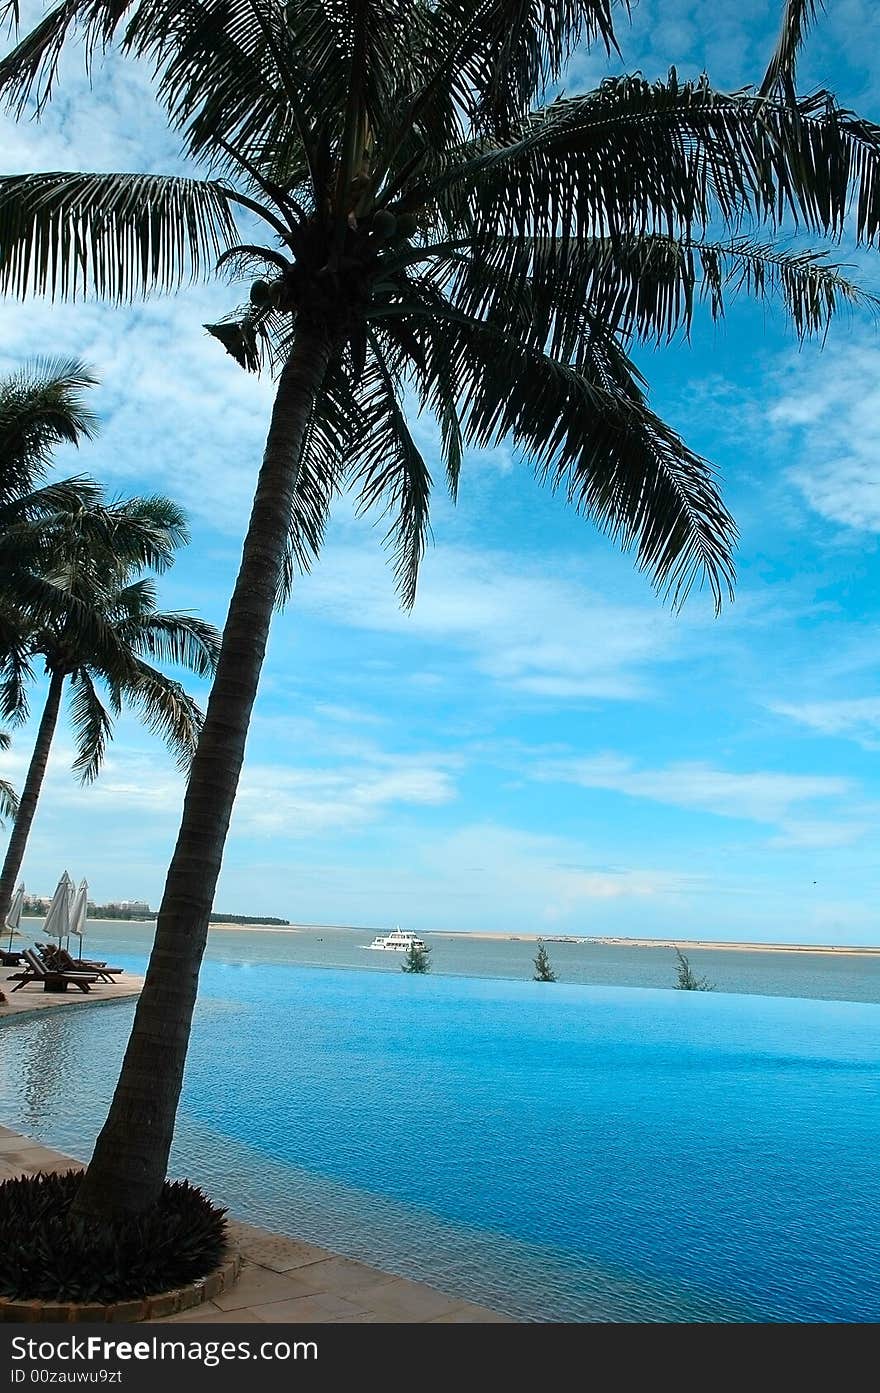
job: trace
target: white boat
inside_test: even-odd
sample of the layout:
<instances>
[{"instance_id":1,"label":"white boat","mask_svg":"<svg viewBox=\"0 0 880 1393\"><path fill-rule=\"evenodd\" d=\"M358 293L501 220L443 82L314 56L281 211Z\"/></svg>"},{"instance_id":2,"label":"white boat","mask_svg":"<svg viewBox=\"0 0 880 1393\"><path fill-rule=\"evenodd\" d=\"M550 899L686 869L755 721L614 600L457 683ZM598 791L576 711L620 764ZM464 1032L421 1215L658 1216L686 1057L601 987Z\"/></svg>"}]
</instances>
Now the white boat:
<instances>
[{"instance_id":1,"label":"white boat","mask_svg":"<svg viewBox=\"0 0 880 1393\"><path fill-rule=\"evenodd\" d=\"M403 931L398 928L386 935L377 935L371 944L362 946L370 950L408 952L413 946L424 951L428 946L411 931Z\"/></svg>"}]
</instances>

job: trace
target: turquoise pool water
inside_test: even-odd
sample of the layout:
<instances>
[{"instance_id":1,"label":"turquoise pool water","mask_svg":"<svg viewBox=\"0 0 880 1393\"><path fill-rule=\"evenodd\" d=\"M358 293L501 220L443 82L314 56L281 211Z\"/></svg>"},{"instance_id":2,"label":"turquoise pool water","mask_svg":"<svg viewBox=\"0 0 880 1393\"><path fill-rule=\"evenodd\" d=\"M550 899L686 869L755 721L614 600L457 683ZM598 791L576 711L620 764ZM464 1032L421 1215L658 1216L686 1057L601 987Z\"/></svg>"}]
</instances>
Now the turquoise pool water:
<instances>
[{"instance_id":1,"label":"turquoise pool water","mask_svg":"<svg viewBox=\"0 0 880 1393\"><path fill-rule=\"evenodd\" d=\"M875 1321L880 1313L880 1224L876 1201L880 1114L880 1008L875 1004L397 974L208 962L204 970L173 1168L198 1179L237 1213L533 1320ZM130 1002L32 1017L0 1028L0 1120L57 1145L87 1155L109 1099L132 1014Z\"/></svg>"}]
</instances>

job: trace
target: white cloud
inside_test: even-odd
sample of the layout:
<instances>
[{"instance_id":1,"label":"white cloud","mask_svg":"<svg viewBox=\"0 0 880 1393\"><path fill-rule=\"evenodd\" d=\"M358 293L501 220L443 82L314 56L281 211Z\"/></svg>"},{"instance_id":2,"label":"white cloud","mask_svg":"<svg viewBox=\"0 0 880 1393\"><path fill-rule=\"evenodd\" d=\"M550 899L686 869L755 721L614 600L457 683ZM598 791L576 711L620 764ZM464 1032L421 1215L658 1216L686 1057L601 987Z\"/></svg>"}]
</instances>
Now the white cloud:
<instances>
[{"instance_id":1,"label":"white cloud","mask_svg":"<svg viewBox=\"0 0 880 1393\"><path fill-rule=\"evenodd\" d=\"M434 887L437 879L450 881L445 891L468 899L475 922L485 921L493 906L515 906L516 923L532 917L536 927L572 921L572 917L617 902L677 898L701 886L701 878L665 869L635 867L621 868L592 864L582 845L561 837L545 836L491 823L467 825L432 843L421 855L426 891L433 902L442 891Z\"/></svg>"},{"instance_id":2,"label":"white cloud","mask_svg":"<svg viewBox=\"0 0 880 1393\"><path fill-rule=\"evenodd\" d=\"M165 816L177 812L182 804L184 781L169 754L159 744L149 754L142 749L128 748L117 740L111 747L98 780L83 787L71 769L77 753L68 738L56 738L51 750L37 816L58 807L86 814L132 812L139 820L146 816ZM35 734L34 722L13 736L12 748L0 755L0 772L20 790L31 756L30 741Z\"/></svg>"},{"instance_id":3,"label":"white cloud","mask_svg":"<svg viewBox=\"0 0 880 1393\"><path fill-rule=\"evenodd\" d=\"M846 817L840 820L799 820L786 822L768 844L782 848L826 849L851 845L871 831L874 824L868 821L857 821Z\"/></svg>"},{"instance_id":4,"label":"white cloud","mask_svg":"<svg viewBox=\"0 0 880 1393\"><path fill-rule=\"evenodd\" d=\"M677 641L674 620L650 600L642 607L611 602L590 591L576 575L566 575L557 556L554 575L519 556L447 546L432 547L425 559L417 604L410 614L400 610L379 547L327 546L320 567L300 584L299 605L342 624L445 643L469 654L479 670L502 685L531 696L561 699L632 699L646 696L651 689L645 668L670 657Z\"/></svg>"},{"instance_id":5,"label":"white cloud","mask_svg":"<svg viewBox=\"0 0 880 1393\"><path fill-rule=\"evenodd\" d=\"M640 769L624 756L608 754L586 759L556 760L537 766L533 776L547 780L573 783L588 788L611 791L687 809L772 823L782 820L792 807L802 803L843 797L852 791L851 781L838 777L791 774L774 771L735 772L718 769L704 763L679 763L656 769Z\"/></svg>"},{"instance_id":6,"label":"white cloud","mask_svg":"<svg viewBox=\"0 0 880 1393\"><path fill-rule=\"evenodd\" d=\"M823 735L851 738L868 748L876 748L880 737L880 697L859 698L772 704L771 710Z\"/></svg>"},{"instance_id":7,"label":"white cloud","mask_svg":"<svg viewBox=\"0 0 880 1393\"><path fill-rule=\"evenodd\" d=\"M201 326L231 311L244 295L241 289L217 282L123 308L103 303L53 304L37 299L0 303L0 375L19 365L23 359L48 352L80 357L96 369L101 385L92 395L92 406L104 419L101 440L80 453L59 452L59 463L95 474L121 490L149 479L152 486L173 494L193 516L240 535L248 512L269 419L271 384L247 376ZM171 173L192 172L179 155L179 143L152 92L148 67L114 55L95 63L91 80L84 74L82 55L73 44L63 59L55 96L39 122L0 113L0 171L77 170ZM42 5L25 6L25 28L40 19Z\"/></svg>"},{"instance_id":8,"label":"white cloud","mask_svg":"<svg viewBox=\"0 0 880 1393\"><path fill-rule=\"evenodd\" d=\"M829 520L859 532L880 532L880 348L867 339L854 344L838 344L819 355L804 351L795 357L780 378L779 395L768 411L769 422L778 428L787 449L800 462L787 473L814 511Z\"/></svg>"},{"instance_id":9,"label":"white cloud","mask_svg":"<svg viewBox=\"0 0 880 1393\"><path fill-rule=\"evenodd\" d=\"M439 806L456 798L453 772L461 763L459 756L438 754L396 754L364 743L346 748L347 758L329 767L307 767L251 761L245 765L233 813L234 833L240 836L268 833L283 839L319 835L329 829L352 829L364 826L398 805ZM129 828L142 827L146 819L170 828L179 815L185 782L161 747L148 753L115 741L98 780L84 789L69 770L75 754L67 742L57 741L50 758L39 811L74 813L89 818L103 818ZM0 773L20 788L30 754L26 737L0 757Z\"/></svg>"},{"instance_id":10,"label":"white cloud","mask_svg":"<svg viewBox=\"0 0 880 1393\"><path fill-rule=\"evenodd\" d=\"M454 783L442 757L375 755L372 761L356 766L341 766L330 769L295 768L251 763L245 767L237 797L233 819L233 835L269 834L280 839L316 836L331 829L342 830L359 828L386 813L393 805L436 806L450 802L457 796Z\"/></svg>"},{"instance_id":11,"label":"white cloud","mask_svg":"<svg viewBox=\"0 0 880 1393\"><path fill-rule=\"evenodd\" d=\"M85 73L82 52L75 43L66 45L52 99L39 121L25 118L18 120L5 112L0 115L0 167L5 173L38 170L92 170L98 172L173 172L184 167L179 153L180 139L172 132L155 96L148 65L121 57L117 52L95 62L90 76ZM22 32L26 32L42 19L44 6L25 2L23 9Z\"/></svg>"},{"instance_id":12,"label":"white cloud","mask_svg":"<svg viewBox=\"0 0 880 1393\"><path fill-rule=\"evenodd\" d=\"M201 326L235 304L235 292L221 286L193 288L128 309L102 305L53 305L42 301L0 305L0 374L47 350L82 358L95 369L101 385L91 393L91 403L103 420L99 440L80 451L59 451L58 469L96 474L112 488L128 491L149 484L174 496L195 519L209 522L221 530L241 534L249 509L269 418L271 385L244 373Z\"/></svg>"},{"instance_id":13,"label":"white cloud","mask_svg":"<svg viewBox=\"0 0 880 1393\"><path fill-rule=\"evenodd\" d=\"M386 723L386 718L374 712L333 703L318 703L314 709L317 716L344 725L380 725Z\"/></svg>"}]
</instances>

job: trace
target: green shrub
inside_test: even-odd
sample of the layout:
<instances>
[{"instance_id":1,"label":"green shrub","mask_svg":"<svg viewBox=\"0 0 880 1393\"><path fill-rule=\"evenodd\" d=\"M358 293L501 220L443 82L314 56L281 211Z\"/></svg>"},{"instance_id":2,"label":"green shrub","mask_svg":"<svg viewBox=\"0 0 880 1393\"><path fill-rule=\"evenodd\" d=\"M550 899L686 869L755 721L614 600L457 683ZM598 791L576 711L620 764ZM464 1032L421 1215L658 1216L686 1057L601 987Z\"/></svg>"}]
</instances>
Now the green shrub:
<instances>
[{"instance_id":1,"label":"green shrub","mask_svg":"<svg viewBox=\"0 0 880 1393\"><path fill-rule=\"evenodd\" d=\"M677 963L677 989L693 991L714 991L715 987L705 976L701 977L696 976L691 968L689 959L676 947Z\"/></svg>"},{"instance_id":2,"label":"green shrub","mask_svg":"<svg viewBox=\"0 0 880 1393\"><path fill-rule=\"evenodd\" d=\"M413 942L407 950L401 965L401 970L406 973L417 974L427 974L431 969L430 957L431 948L427 947L421 947Z\"/></svg>"},{"instance_id":3,"label":"green shrub","mask_svg":"<svg viewBox=\"0 0 880 1393\"><path fill-rule=\"evenodd\" d=\"M533 980L547 982L553 982L557 980L556 974L552 967L550 959L543 941L539 939L537 953L533 960L535 968Z\"/></svg>"},{"instance_id":4,"label":"green shrub","mask_svg":"<svg viewBox=\"0 0 880 1393\"><path fill-rule=\"evenodd\" d=\"M140 1298L184 1285L205 1276L220 1263L226 1247L226 1210L214 1207L205 1195L187 1182L166 1182L156 1209L138 1218L110 1219L95 1227L69 1212L82 1177L77 1170L59 1174L41 1174L12 1179L0 1184L0 1295L16 1300L107 1302Z\"/></svg>"}]
</instances>

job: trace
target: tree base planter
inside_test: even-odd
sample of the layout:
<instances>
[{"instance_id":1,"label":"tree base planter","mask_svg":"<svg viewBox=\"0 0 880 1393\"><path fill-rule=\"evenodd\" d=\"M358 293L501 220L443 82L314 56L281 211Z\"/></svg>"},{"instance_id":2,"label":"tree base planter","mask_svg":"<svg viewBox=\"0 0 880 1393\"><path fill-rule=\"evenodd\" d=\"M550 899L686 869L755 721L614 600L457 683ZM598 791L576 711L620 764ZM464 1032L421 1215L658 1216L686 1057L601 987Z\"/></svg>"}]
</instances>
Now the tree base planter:
<instances>
[{"instance_id":1,"label":"tree base planter","mask_svg":"<svg viewBox=\"0 0 880 1393\"><path fill-rule=\"evenodd\" d=\"M0 1323L25 1323L44 1322L67 1323L101 1323L110 1322L133 1323L151 1320L195 1308L231 1288L239 1276L242 1262L240 1253L231 1253L221 1264L205 1277L186 1286L138 1299L104 1304L100 1303L33 1301L14 1301L0 1296Z\"/></svg>"},{"instance_id":2,"label":"tree base planter","mask_svg":"<svg viewBox=\"0 0 880 1393\"><path fill-rule=\"evenodd\" d=\"M194 1308L231 1286L238 1276L242 1259L228 1247L225 1211L214 1206L202 1192L185 1182L166 1183L156 1207L140 1215L81 1216L75 1207L84 1176L78 1170L61 1174L53 1172L15 1178L0 1184L0 1322L138 1322Z\"/></svg>"}]
</instances>

